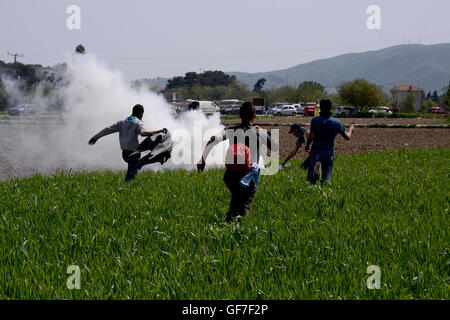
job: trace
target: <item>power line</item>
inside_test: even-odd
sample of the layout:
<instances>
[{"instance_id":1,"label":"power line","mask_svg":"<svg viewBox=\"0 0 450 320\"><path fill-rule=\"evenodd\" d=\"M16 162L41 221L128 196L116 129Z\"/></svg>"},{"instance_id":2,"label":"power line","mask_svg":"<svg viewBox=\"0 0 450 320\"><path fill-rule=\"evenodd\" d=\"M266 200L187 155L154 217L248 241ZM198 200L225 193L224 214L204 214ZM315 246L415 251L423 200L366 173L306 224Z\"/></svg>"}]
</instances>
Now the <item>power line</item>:
<instances>
[{"instance_id":1,"label":"power line","mask_svg":"<svg viewBox=\"0 0 450 320\"><path fill-rule=\"evenodd\" d=\"M23 57L23 54L15 53L10 53L8 50L7 54L14 57L14 63L17 63L17 57Z\"/></svg>"}]
</instances>

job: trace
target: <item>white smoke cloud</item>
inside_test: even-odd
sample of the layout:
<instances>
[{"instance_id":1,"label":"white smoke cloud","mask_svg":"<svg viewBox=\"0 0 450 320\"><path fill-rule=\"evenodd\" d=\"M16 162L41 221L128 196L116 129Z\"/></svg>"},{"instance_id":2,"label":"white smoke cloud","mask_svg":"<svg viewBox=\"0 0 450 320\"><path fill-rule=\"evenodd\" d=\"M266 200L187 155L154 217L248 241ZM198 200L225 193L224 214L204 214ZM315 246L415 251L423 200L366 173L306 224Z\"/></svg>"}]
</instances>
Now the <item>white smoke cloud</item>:
<instances>
[{"instance_id":1,"label":"white smoke cloud","mask_svg":"<svg viewBox=\"0 0 450 320\"><path fill-rule=\"evenodd\" d=\"M124 79L120 72L111 70L94 56L86 53L86 55L76 55L68 59L68 67L64 77L67 84L54 93L64 99L63 125L48 124L36 122L31 129L25 125L15 125L13 134L14 146L10 147L5 157L10 170L30 170L31 172L50 173L60 169L65 170L72 169L76 171L85 170L126 170L126 164L121 157L118 134L113 134L102 138L93 146L88 146L88 140L96 133L105 127L129 116L132 108L136 104L142 104L145 109L143 121L147 130L157 130L166 127L169 131L182 130L190 135L191 140L190 147L192 163L177 165L170 161L163 166L167 169L184 168L189 170L195 168L195 164L200 158L202 149L210 135L223 129L219 114L208 118L200 111L192 111L176 117L170 104L162 97L145 89L133 89ZM32 101L40 105L48 105L56 96L43 94L39 89ZM10 96L20 97L20 90L9 80L6 90ZM160 164L146 166L151 170L160 170ZM207 162L223 163L223 159L213 159ZM7 139L3 136L0 143ZM194 136L199 131L203 134ZM218 158L223 154L219 152Z\"/></svg>"}]
</instances>

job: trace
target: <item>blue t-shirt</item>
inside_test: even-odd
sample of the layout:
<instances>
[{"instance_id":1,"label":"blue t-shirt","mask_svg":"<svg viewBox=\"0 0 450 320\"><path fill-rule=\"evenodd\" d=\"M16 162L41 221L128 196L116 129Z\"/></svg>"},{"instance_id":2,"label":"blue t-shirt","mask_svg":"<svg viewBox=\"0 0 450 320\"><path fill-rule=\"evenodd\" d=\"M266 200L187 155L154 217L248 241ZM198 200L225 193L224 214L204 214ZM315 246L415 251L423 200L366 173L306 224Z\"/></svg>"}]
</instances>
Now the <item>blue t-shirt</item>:
<instances>
[{"instance_id":1,"label":"blue t-shirt","mask_svg":"<svg viewBox=\"0 0 450 320\"><path fill-rule=\"evenodd\" d=\"M312 119L310 128L310 132L314 133L314 137L312 149L311 149L313 153L319 153L329 155L334 155L334 140L337 134L345 132L345 128L339 120L331 116L327 117L319 116Z\"/></svg>"}]
</instances>

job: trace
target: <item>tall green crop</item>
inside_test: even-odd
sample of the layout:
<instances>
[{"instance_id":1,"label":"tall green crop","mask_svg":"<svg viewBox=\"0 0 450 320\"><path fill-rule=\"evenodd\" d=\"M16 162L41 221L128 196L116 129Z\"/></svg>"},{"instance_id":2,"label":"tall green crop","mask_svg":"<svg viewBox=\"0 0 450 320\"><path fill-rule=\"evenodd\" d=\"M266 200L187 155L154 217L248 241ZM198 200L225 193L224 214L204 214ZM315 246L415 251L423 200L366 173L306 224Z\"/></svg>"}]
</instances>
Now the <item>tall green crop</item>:
<instances>
[{"instance_id":1,"label":"tall green crop","mask_svg":"<svg viewBox=\"0 0 450 320\"><path fill-rule=\"evenodd\" d=\"M230 196L222 180L224 170L210 170L204 173L177 171L158 173L141 173L133 183L123 183L124 173L91 173L61 174L49 177L36 176L31 178L0 183L0 298L29 299L449 299L449 168L450 148L438 148L362 154L336 157L331 187L310 186L306 181L306 172L300 168L300 161L274 176L263 176L250 213L240 224L228 225L224 222ZM379 266L381 273L381 289L367 289L367 268L371 265ZM80 289L67 289L66 282L70 275L66 269L72 265L78 266L80 271Z\"/></svg>"}]
</instances>

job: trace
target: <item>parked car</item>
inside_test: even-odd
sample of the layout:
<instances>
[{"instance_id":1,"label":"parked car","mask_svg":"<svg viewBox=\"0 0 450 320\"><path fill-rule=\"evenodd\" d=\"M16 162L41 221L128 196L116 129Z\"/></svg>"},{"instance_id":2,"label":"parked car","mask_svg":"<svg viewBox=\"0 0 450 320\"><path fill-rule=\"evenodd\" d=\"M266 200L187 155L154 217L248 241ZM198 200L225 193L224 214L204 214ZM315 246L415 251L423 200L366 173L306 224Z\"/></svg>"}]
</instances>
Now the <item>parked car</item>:
<instances>
[{"instance_id":1,"label":"parked car","mask_svg":"<svg viewBox=\"0 0 450 320\"><path fill-rule=\"evenodd\" d=\"M233 104L235 105L231 105L230 108L227 109L227 113L225 114L230 115L239 115L240 113L240 109L241 105L239 104Z\"/></svg>"},{"instance_id":2,"label":"parked car","mask_svg":"<svg viewBox=\"0 0 450 320\"><path fill-rule=\"evenodd\" d=\"M291 105L283 105L282 107L276 108L272 110L272 114L278 116L284 115L287 116L287 115L291 116L295 116L297 113L297 111L295 107Z\"/></svg>"},{"instance_id":3,"label":"parked car","mask_svg":"<svg viewBox=\"0 0 450 320\"><path fill-rule=\"evenodd\" d=\"M302 104L293 104L293 105L296 109L297 114L302 115L304 115L304 107L300 105Z\"/></svg>"},{"instance_id":4,"label":"parked car","mask_svg":"<svg viewBox=\"0 0 450 320\"><path fill-rule=\"evenodd\" d=\"M219 107L213 102L211 101L198 101L200 109L201 110L206 114L213 114L220 111Z\"/></svg>"},{"instance_id":5,"label":"parked car","mask_svg":"<svg viewBox=\"0 0 450 320\"><path fill-rule=\"evenodd\" d=\"M338 116L344 117L347 116L351 116L349 117L357 116L358 114L358 110L353 107L345 106L339 106L336 108L335 115Z\"/></svg>"},{"instance_id":6,"label":"parked car","mask_svg":"<svg viewBox=\"0 0 450 320\"><path fill-rule=\"evenodd\" d=\"M37 105L35 104L22 104L16 107L8 109L8 114L11 116L22 116L20 115L29 116L36 115L39 113L39 109Z\"/></svg>"},{"instance_id":7,"label":"parked car","mask_svg":"<svg viewBox=\"0 0 450 320\"><path fill-rule=\"evenodd\" d=\"M383 106L378 106L373 109L369 110L369 113L377 114L378 113L392 114L392 110L387 107Z\"/></svg>"},{"instance_id":8,"label":"parked car","mask_svg":"<svg viewBox=\"0 0 450 320\"><path fill-rule=\"evenodd\" d=\"M304 109L304 115L307 116L315 116L315 106L306 106Z\"/></svg>"},{"instance_id":9,"label":"parked car","mask_svg":"<svg viewBox=\"0 0 450 320\"><path fill-rule=\"evenodd\" d=\"M428 113L441 114L447 114L448 112L445 108L439 107L432 107L428 109Z\"/></svg>"},{"instance_id":10,"label":"parked car","mask_svg":"<svg viewBox=\"0 0 450 320\"><path fill-rule=\"evenodd\" d=\"M220 108L220 112L223 116L224 115L228 114L232 107L232 105L222 105Z\"/></svg>"}]
</instances>

